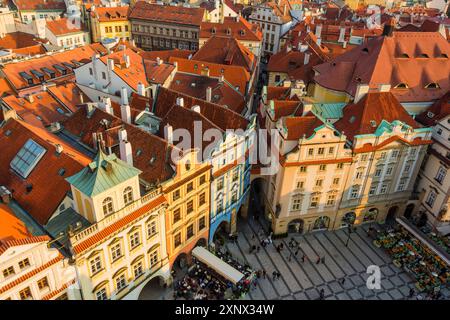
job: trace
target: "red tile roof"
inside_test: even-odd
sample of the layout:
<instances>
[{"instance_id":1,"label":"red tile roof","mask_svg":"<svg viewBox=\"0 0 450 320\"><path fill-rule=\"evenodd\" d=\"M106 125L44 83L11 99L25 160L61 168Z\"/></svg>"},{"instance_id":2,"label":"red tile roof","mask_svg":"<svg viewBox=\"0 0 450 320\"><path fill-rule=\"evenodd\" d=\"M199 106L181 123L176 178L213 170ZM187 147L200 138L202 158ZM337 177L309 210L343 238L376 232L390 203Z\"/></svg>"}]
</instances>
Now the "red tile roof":
<instances>
[{"instance_id":1,"label":"red tile roof","mask_svg":"<svg viewBox=\"0 0 450 320\"><path fill-rule=\"evenodd\" d=\"M99 21L101 22L116 21L128 21L129 6L122 6L120 7L95 7L95 9L91 11L91 17L95 18Z\"/></svg>"},{"instance_id":2,"label":"red tile roof","mask_svg":"<svg viewBox=\"0 0 450 320\"><path fill-rule=\"evenodd\" d=\"M191 60L179 58L170 58L169 61L171 63L177 62L178 66L178 71L183 72L202 75L206 68L209 72L209 76L216 77L220 77L222 74L226 80L236 88L237 86L242 94L246 94L247 87L250 80L250 74L244 67L238 66L218 64L195 60Z\"/></svg>"},{"instance_id":3,"label":"red tile roof","mask_svg":"<svg viewBox=\"0 0 450 320\"><path fill-rule=\"evenodd\" d=\"M97 243L105 240L109 236L129 226L131 222L135 221L143 215L147 214L151 210L153 210L159 206L167 202L166 198L162 195L133 212L127 215L94 235L80 243L74 246L74 251L77 255L87 250L93 246Z\"/></svg>"},{"instance_id":4,"label":"red tile roof","mask_svg":"<svg viewBox=\"0 0 450 320\"><path fill-rule=\"evenodd\" d=\"M65 180L65 177L75 174L79 171L91 161L89 158L75 150L70 146L46 130L32 126L21 121L10 119L0 130L0 147L2 158L0 165L0 185L5 185L12 193L13 197L21 206L25 210L40 224L46 224L49 219L70 190L70 187ZM31 139L47 150L26 179L23 178L17 174L9 167L12 160L28 140ZM63 150L60 155L56 151L56 144L63 146ZM65 170L61 176L61 169Z\"/></svg>"},{"instance_id":5,"label":"red tile roof","mask_svg":"<svg viewBox=\"0 0 450 320\"><path fill-rule=\"evenodd\" d=\"M47 41L44 39L40 39L31 34L26 33L22 32L11 32L13 33L8 33L3 36L0 40L0 49L17 49L30 47L38 45Z\"/></svg>"},{"instance_id":6,"label":"red tile roof","mask_svg":"<svg viewBox=\"0 0 450 320\"><path fill-rule=\"evenodd\" d=\"M219 79L195 74L182 73L178 72L175 76L169 87L171 89L199 99L206 100L206 90L209 86L212 89L211 102L224 106L240 114L242 114L246 106L245 98L240 92L233 88L225 81L221 82Z\"/></svg>"},{"instance_id":7,"label":"red tile roof","mask_svg":"<svg viewBox=\"0 0 450 320\"><path fill-rule=\"evenodd\" d=\"M380 124L383 120L390 123L396 120L400 121L412 127L413 129L421 127L408 113L391 92L370 92L357 103L351 103L344 107L343 112L343 117L334 124L335 128L344 134L348 140L352 141L356 135L371 134L375 132Z\"/></svg>"},{"instance_id":8,"label":"red tile roof","mask_svg":"<svg viewBox=\"0 0 450 320\"><path fill-rule=\"evenodd\" d=\"M13 2L18 9L22 11L37 10L35 11L57 10L66 11L66 7L65 2L64 0L13 0Z\"/></svg>"},{"instance_id":9,"label":"red tile roof","mask_svg":"<svg viewBox=\"0 0 450 320\"><path fill-rule=\"evenodd\" d=\"M450 54L449 43L438 33L416 32L394 32L392 36L382 36L374 39L330 61L314 67L319 74L314 78L315 82L324 87L333 90L346 92L354 97L358 83L368 84L372 87L382 84L392 84L392 91L399 101L404 102L427 101L436 100L446 93L450 85L449 81L450 65L448 58ZM439 89L430 89L424 88L431 82L438 83ZM408 89L393 88L400 83L407 83ZM418 56L419 52L427 53L428 59ZM407 58L403 57L406 53Z\"/></svg>"},{"instance_id":10,"label":"red tile roof","mask_svg":"<svg viewBox=\"0 0 450 320\"><path fill-rule=\"evenodd\" d=\"M89 102L90 100L77 86L74 82L70 82L54 86L48 86L47 91L53 98L72 112L74 112L79 108L75 107L79 104ZM81 99L82 96L83 102Z\"/></svg>"},{"instance_id":11,"label":"red tile roof","mask_svg":"<svg viewBox=\"0 0 450 320\"><path fill-rule=\"evenodd\" d=\"M249 73L252 73L256 67L256 59L252 52L245 47L234 38L213 36L209 39L197 52L192 58L196 60L220 64L240 66L244 67Z\"/></svg>"},{"instance_id":12,"label":"red tile roof","mask_svg":"<svg viewBox=\"0 0 450 320\"><path fill-rule=\"evenodd\" d=\"M55 20L51 20L47 21L46 26L46 27L53 35L58 36L66 35L85 32L83 29L83 27L79 22L78 24L74 18L73 20L66 18L60 18L62 19Z\"/></svg>"},{"instance_id":13,"label":"red tile roof","mask_svg":"<svg viewBox=\"0 0 450 320\"><path fill-rule=\"evenodd\" d=\"M172 73L173 72L175 68L172 64L164 63L158 64L157 61L149 60L144 60L143 62L147 80L150 83L154 83L163 85Z\"/></svg>"},{"instance_id":14,"label":"red tile roof","mask_svg":"<svg viewBox=\"0 0 450 320\"><path fill-rule=\"evenodd\" d=\"M18 97L11 95L1 99L8 107L16 111L17 115L26 122L38 126L48 126L52 123L61 121L68 117L66 114L70 112L65 108L47 92L44 91L37 94L31 95L33 102L31 102L27 99Z\"/></svg>"},{"instance_id":15,"label":"red tile roof","mask_svg":"<svg viewBox=\"0 0 450 320\"><path fill-rule=\"evenodd\" d=\"M30 70L34 69L40 72L44 72L40 69L45 67L55 72L57 77L61 77L63 75L53 66L56 64L63 67L62 63L65 62L72 64L72 59L82 63L88 62L96 52L89 46L83 46L75 49L57 53L14 63L9 63L4 65L3 72L13 89L18 90L26 88L31 86L18 74L21 72L26 72L31 76ZM33 86L40 85L40 83L33 75ZM50 76L44 73L45 82L49 80ZM73 73L73 71L65 67L67 74Z\"/></svg>"},{"instance_id":16,"label":"red tile roof","mask_svg":"<svg viewBox=\"0 0 450 320\"><path fill-rule=\"evenodd\" d=\"M182 97L184 101L184 107L190 108L195 105L199 105L203 116L223 130L240 128L244 130L247 128L249 122L242 116L231 110L216 104L207 102L173 90L160 87L155 105L153 110L156 115L163 119L172 106L176 104L177 97Z\"/></svg>"},{"instance_id":17,"label":"red tile roof","mask_svg":"<svg viewBox=\"0 0 450 320\"><path fill-rule=\"evenodd\" d=\"M282 118L283 125L287 128L287 135L286 140L298 140L304 136L308 138L314 133L314 130L320 126L324 125L324 123L314 115L308 115L300 117L286 117Z\"/></svg>"},{"instance_id":18,"label":"red tile roof","mask_svg":"<svg viewBox=\"0 0 450 320\"><path fill-rule=\"evenodd\" d=\"M30 236L18 239L9 239L11 240L4 239L0 239L0 255L4 253L7 250L12 247L31 244L36 243L42 242L46 242L50 241L50 237L46 235L42 236L34 236L30 235Z\"/></svg>"},{"instance_id":19,"label":"red tile roof","mask_svg":"<svg viewBox=\"0 0 450 320\"><path fill-rule=\"evenodd\" d=\"M132 9L128 19L153 20L151 21L166 22L177 24L200 26L206 11L202 8L190 8L179 6L173 6L153 4L143 1L138 1Z\"/></svg>"},{"instance_id":20,"label":"red tile roof","mask_svg":"<svg viewBox=\"0 0 450 320\"><path fill-rule=\"evenodd\" d=\"M0 202L0 243L4 241L19 240L28 238L32 236L23 222L15 216L14 212L6 205Z\"/></svg>"},{"instance_id":21,"label":"red tile roof","mask_svg":"<svg viewBox=\"0 0 450 320\"><path fill-rule=\"evenodd\" d=\"M172 50L150 51L144 51L140 52L140 55L145 59L152 60L156 60L158 57L164 61L167 62L173 57L174 58L182 58L187 59L195 53L195 51L186 50L174 49Z\"/></svg>"},{"instance_id":22,"label":"red tile roof","mask_svg":"<svg viewBox=\"0 0 450 320\"><path fill-rule=\"evenodd\" d=\"M213 36L217 36L232 37L240 41L249 41L258 42L262 41L263 37L261 30L257 24L252 24L246 20L242 17L235 18L233 17L225 17L223 23L203 22L200 27L200 38L202 39L206 38L208 39Z\"/></svg>"},{"instance_id":23,"label":"red tile roof","mask_svg":"<svg viewBox=\"0 0 450 320\"><path fill-rule=\"evenodd\" d=\"M280 118L288 116L301 116L303 112L303 104L299 101L292 101L274 100L274 117L273 121L278 121Z\"/></svg>"},{"instance_id":24,"label":"red tile roof","mask_svg":"<svg viewBox=\"0 0 450 320\"><path fill-rule=\"evenodd\" d=\"M450 91L432 105L426 110L424 111L415 118L416 120L426 126L433 126L439 121L449 115L450 115Z\"/></svg>"}]
</instances>

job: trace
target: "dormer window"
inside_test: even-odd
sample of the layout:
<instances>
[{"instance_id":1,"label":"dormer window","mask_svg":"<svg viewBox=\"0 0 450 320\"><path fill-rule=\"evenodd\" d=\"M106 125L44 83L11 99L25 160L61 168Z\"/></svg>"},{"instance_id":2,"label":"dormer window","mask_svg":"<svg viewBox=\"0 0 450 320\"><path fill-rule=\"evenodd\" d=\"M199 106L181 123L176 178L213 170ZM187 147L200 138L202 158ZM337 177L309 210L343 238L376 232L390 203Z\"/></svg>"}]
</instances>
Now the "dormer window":
<instances>
[{"instance_id":1,"label":"dormer window","mask_svg":"<svg viewBox=\"0 0 450 320\"><path fill-rule=\"evenodd\" d=\"M212 34L216 34L216 29L214 26L211 31Z\"/></svg>"},{"instance_id":2,"label":"dormer window","mask_svg":"<svg viewBox=\"0 0 450 320\"><path fill-rule=\"evenodd\" d=\"M396 85L395 88L398 89L407 89L408 87L406 83L400 83Z\"/></svg>"},{"instance_id":3,"label":"dormer window","mask_svg":"<svg viewBox=\"0 0 450 320\"><path fill-rule=\"evenodd\" d=\"M350 123L354 123L355 119L355 116L351 116L349 120Z\"/></svg>"},{"instance_id":4,"label":"dormer window","mask_svg":"<svg viewBox=\"0 0 450 320\"><path fill-rule=\"evenodd\" d=\"M410 57L407 53L403 53L398 57L401 58L410 58Z\"/></svg>"},{"instance_id":5,"label":"dormer window","mask_svg":"<svg viewBox=\"0 0 450 320\"><path fill-rule=\"evenodd\" d=\"M124 189L123 194L124 204L127 205L133 202L133 191L131 186L128 186L128 187Z\"/></svg>"},{"instance_id":6,"label":"dormer window","mask_svg":"<svg viewBox=\"0 0 450 320\"><path fill-rule=\"evenodd\" d=\"M429 56L427 54L423 53L419 55L418 58L429 58Z\"/></svg>"},{"instance_id":7,"label":"dormer window","mask_svg":"<svg viewBox=\"0 0 450 320\"><path fill-rule=\"evenodd\" d=\"M372 120L370 122L371 127L374 127L374 129L377 125L376 121Z\"/></svg>"},{"instance_id":8,"label":"dormer window","mask_svg":"<svg viewBox=\"0 0 450 320\"><path fill-rule=\"evenodd\" d=\"M438 89L440 88L438 84L439 83L430 83L426 85L425 88L430 89Z\"/></svg>"},{"instance_id":9,"label":"dormer window","mask_svg":"<svg viewBox=\"0 0 450 320\"><path fill-rule=\"evenodd\" d=\"M112 214L114 211L113 205L113 201L111 197L108 197L103 200L102 204L104 216L106 216Z\"/></svg>"},{"instance_id":10,"label":"dormer window","mask_svg":"<svg viewBox=\"0 0 450 320\"><path fill-rule=\"evenodd\" d=\"M438 58L441 58L448 59L448 55L444 53L441 53Z\"/></svg>"}]
</instances>

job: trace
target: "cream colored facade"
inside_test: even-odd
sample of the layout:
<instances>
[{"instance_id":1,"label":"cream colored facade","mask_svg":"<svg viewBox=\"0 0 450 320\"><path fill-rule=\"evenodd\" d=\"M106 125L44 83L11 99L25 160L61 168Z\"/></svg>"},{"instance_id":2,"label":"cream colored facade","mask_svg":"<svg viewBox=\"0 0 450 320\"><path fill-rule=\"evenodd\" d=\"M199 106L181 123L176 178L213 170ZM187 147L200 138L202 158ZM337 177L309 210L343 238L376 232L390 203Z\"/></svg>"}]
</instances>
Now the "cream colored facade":
<instances>
[{"instance_id":1,"label":"cream colored facade","mask_svg":"<svg viewBox=\"0 0 450 320\"><path fill-rule=\"evenodd\" d=\"M69 263L69 259L63 257L56 248L48 248L49 238L44 236L26 238L25 241L18 240L16 245L10 247L4 252L0 254L0 300L79 300L79 293L75 286L76 279L75 267Z\"/></svg>"},{"instance_id":2,"label":"cream colored facade","mask_svg":"<svg viewBox=\"0 0 450 320\"><path fill-rule=\"evenodd\" d=\"M447 234L450 230L450 212L449 208L450 182L450 175L448 174L450 154L450 115L449 114L437 123L433 129L433 136L434 142L429 150L426 162L421 171L419 177L419 182L416 190L420 193L421 202L418 211L426 213L430 224Z\"/></svg>"},{"instance_id":3,"label":"cream colored facade","mask_svg":"<svg viewBox=\"0 0 450 320\"><path fill-rule=\"evenodd\" d=\"M139 189L139 179L137 175L94 196L88 197L71 184L76 210L93 224L88 228L72 234L70 240L78 276L79 285L82 292L82 299L86 300L121 299L137 299L145 284L155 277L159 277L161 282L170 282L170 272L166 247L165 230L165 213L166 201L159 188L152 191L141 197Z\"/></svg>"}]
</instances>

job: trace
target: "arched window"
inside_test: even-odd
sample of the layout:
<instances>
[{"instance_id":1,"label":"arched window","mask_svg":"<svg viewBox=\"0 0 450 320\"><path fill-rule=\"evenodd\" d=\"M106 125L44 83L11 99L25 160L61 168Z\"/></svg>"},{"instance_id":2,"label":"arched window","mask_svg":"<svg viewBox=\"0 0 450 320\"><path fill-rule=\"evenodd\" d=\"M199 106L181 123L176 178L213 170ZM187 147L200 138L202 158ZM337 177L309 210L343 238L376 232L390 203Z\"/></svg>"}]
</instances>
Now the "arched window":
<instances>
[{"instance_id":1,"label":"arched window","mask_svg":"<svg viewBox=\"0 0 450 320\"><path fill-rule=\"evenodd\" d=\"M108 197L104 199L102 204L103 208L103 212L105 216L108 215L112 214L114 211L113 205L113 201L111 197Z\"/></svg>"},{"instance_id":2,"label":"arched window","mask_svg":"<svg viewBox=\"0 0 450 320\"><path fill-rule=\"evenodd\" d=\"M124 204L127 205L133 202L133 192L132 187L129 186L124 189L123 194Z\"/></svg>"}]
</instances>

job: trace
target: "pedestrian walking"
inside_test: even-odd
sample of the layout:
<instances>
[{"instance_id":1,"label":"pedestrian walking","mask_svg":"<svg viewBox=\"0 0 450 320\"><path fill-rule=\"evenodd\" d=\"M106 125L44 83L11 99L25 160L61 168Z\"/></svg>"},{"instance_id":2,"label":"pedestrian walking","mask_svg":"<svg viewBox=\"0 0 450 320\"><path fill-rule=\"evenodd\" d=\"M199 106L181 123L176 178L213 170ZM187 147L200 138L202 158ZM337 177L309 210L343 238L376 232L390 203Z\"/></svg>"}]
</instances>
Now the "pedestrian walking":
<instances>
[{"instance_id":1,"label":"pedestrian walking","mask_svg":"<svg viewBox=\"0 0 450 320\"><path fill-rule=\"evenodd\" d=\"M323 287L320 291L320 300L323 300L324 298L324 291Z\"/></svg>"},{"instance_id":2,"label":"pedestrian walking","mask_svg":"<svg viewBox=\"0 0 450 320\"><path fill-rule=\"evenodd\" d=\"M298 249L297 249L294 254L296 257L298 255L299 251Z\"/></svg>"},{"instance_id":3,"label":"pedestrian walking","mask_svg":"<svg viewBox=\"0 0 450 320\"><path fill-rule=\"evenodd\" d=\"M257 246L256 251L258 254L259 252L261 247L259 246Z\"/></svg>"},{"instance_id":4,"label":"pedestrian walking","mask_svg":"<svg viewBox=\"0 0 450 320\"><path fill-rule=\"evenodd\" d=\"M324 264L325 262L325 257L324 255L321 259L321 263Z\"/></svg>"},{"instance_id":5,"label":"pedestrian walking","mask_svg":"<svg viewBox=\"0 0 450 320\"><path fill-rule=\"evenodd\" d=\"M251 240L255 240L255 234L252 234L251 239Z\"/></svg>"},{"instance_id":6,"label":"pedestrian walking","mask_svg":"<svg viewBox=\"0 0 450 320\"><path fill-rule=\"evenodd\" d=\"M341 279L341 283L343 286L346 280L345 276L344 278Z\"/></svg>"},{"instance_id":7,"label":"pedestrian walking","mask_svg":"<svg viewBox=\"0 0 450 320\"><path fill-rule=\"evenodd\" d=\"M320 255L319 257L318 255L316 262L316 264L319 264L321 261Z\"/></svg>"},{"instance_id":8,"label":"pedestrian walking","mask_svg":"<svg viewBox=\"0 0 450 320\"><path fill-rule=\"evenodd\" d=\"M408 297L411 298L414 296L415 292L414 288L410 288L409 294Z\"/></svg>"},{"instance_id":9,"label":"pedestrian walking","mask_svg":"<svg viewBox=\"0 0 450 320\"><path fill-rule=\"evenodd\" d=\"M267 274L265 270L262 271L263 275L263 278L266 279Z\"/></svg>"},{"instance_id":10,"label":"pedestrian walking","mask_svg":"<svg viewBox=\"0 0 450 320\"><path fill-rule=\"evenodd\" d=\"M279 272L277 272L277 278L278 280L281 276L281 273Z\"/></svg>"},{"instance_id":11,"label":"pedestrian walking","mask_svg":"<svg viewBox=\"0 0 450 320\"><path fill-rule=\"evenodd\" d=\"M306 259L306 255L304 253L302 256L302 262L304 263Z\"/></svg>"},{"instance_id":12,"label":"pedestrian walking","mask_svg":"<svg viewBox=\"0 0 450 320\"><path fill-rule=\"evenodd\" d=\"M277 276L277 272L274 270L272 274L273 278L273 281L275 281Z\"/></svg>"}]
</instances>

